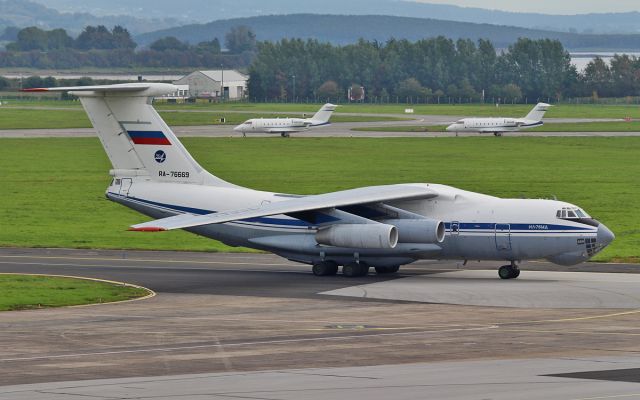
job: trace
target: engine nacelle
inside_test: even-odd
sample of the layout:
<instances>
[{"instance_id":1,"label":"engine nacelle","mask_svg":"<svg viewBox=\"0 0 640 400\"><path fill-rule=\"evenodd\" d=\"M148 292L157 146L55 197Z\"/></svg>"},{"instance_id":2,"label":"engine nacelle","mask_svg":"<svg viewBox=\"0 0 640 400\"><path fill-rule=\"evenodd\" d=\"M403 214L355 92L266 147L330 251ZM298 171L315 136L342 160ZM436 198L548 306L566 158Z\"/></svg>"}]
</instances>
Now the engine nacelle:
<instances>
[{"instance_id":1,"label":"engine nacelle","mask_svg":"<svg viewBox=\"0 0 640 400\"><path fill-rule=\"evenodd\" d=\"M381 222L397 227L399 236L398 241L402 243L419 243L432 244L441 243L444 241L446 229L444 223L438 220L424 219L395 219L393 220L386 220Z\"/></svg>"},{"instance_id":2,"label":"engine nacelle","mask_svg":"<svg viewBox=\"0 0 640 400\"><path fill-rule=\"evenodd\" d=\"M398 230L394 225L380 224L340 224L332 225L327 228L319 230L315 236L316 241L321 244L338 247L373 249L394 249L398 242Z\"/></svg>"}]
</instances>

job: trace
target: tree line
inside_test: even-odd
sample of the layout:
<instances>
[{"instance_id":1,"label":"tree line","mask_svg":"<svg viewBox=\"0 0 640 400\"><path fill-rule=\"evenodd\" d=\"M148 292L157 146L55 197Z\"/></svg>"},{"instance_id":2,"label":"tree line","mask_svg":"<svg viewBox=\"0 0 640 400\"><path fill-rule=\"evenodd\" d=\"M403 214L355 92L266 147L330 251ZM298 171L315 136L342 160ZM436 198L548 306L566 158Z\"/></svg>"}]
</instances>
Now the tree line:
<instances>
[{"instance_id":1,"label":"tree line","mask_svg":"<svg viewBox=\"0 0 640 400\"><path fill-rule=\"evenodd\" d=\"M609 67L602 59L596 59L580 74L571 63L570 56L559 41L547 39L534 40L522 38L503 51L497 51L490 41L481 39L477 43L470 40L460 39L456 41L443 37L435 37L414 42L392 39L385 43L361 40L351 45L337 46L312 40L305 41L298 39L259 43L256 57L250 67L249 96L255 101L272 100L292 101L294 94L299 99L331 100L336 101L346 100L348 91L364 89L369 100L375 99L382 102L433 102L446 98L450 101L518 101L557 100L569 97L612 96L640 96L640 59L623 55L616 56Z\"/></svg>"},{"instance_id":2,"label":"tree line","mask_svg":"<svg viewBox=\"0 0 640 400\"><path fill-rule=\"evenodd\" d=\"M224 39L225 51L218 38L191 44L170 36L158 39L140 51L125 27L117 26L110 30L103 26L87 26L77 38L72 38L62 29L47 31L32 27L19 30L13 43L7 44L7 51L0 52L0 67L64 68L69 69L91 66L113 68L118 67L239 68L248 67L250 77L248 90L251 100L288 101L310 99L318 101L345 101L348 93L359 95L364 91L366 101L394 102L481 101L534 102L538 100L550 101L578 97L620 97L640 95L640 58L617 54L609 64L600 58L595 59L580 73L571 63L569 54L559 41L547 39L534 40L522 38L507 48L499 51L490 40L451 39L438 37L415 41L391 39L385 43L361 40L354 44L339 46L314 40L288 39L272 42L257 42L255 33L243 25L230 28Z\"/></svg>"},{"instance_id":3,"label":"tree line","mask_svg":"<svg viewBox=\"0 0 640 400\"><path fill-rule=\"evenodd\" d=\"M118 67L173 67L177 68L194 67L220 67L231 68L248 66L253 57L256 44L255 34L245 26L233 27L225 36L226 51L222 51L221 44L218 38L200 42L194 45L181 41L174 37L163 37L153 42L146 48L136 51L137 45L126 28L117 25L110 30L104 26L86 26L77 38L71 38L64 29L43 30L37 27L24 28L15 33L15 40L6 45L6 51L0 53L0 67L64 68L97 67L107 68Z\"/></svg>"}]
</instances>

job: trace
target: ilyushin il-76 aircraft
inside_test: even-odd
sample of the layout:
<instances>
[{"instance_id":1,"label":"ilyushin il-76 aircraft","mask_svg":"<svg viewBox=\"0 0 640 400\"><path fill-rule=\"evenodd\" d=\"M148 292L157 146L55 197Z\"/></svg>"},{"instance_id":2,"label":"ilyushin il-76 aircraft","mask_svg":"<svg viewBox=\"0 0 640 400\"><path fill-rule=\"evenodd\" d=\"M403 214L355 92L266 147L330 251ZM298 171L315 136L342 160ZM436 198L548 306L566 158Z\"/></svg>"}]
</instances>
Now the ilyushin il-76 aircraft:
<instances>
[{"instance_id":1,"label":"ilyushin il-76 aircraft","mask_svg":"<svg viewBox=\"0 0 640 400\"><path fill-rule=\"evenodd\" d=\"M528 115L523 118L516 119L512 118L468 118L462 119L448 126L446 130L452 132L469 132L492 133L496 136L501 136L505 132L516 132L525 129L532 128L543 125L543 120L544 115L551 105L544 103L538 103L531 111Z\"/></svg>"},{"instance_id":2,"label":"ilyushin il-76 aircraft","mask_svg":"<svg viewBox=\"0 0 640 400\"><path fill-rule=\"evenodd\" d=\"M174 92L174 85L157 83L132 83L102 86L38 89L42 91L67 91L79 97L113 166L110 172L113 178L106 191L106 198L157 219L132 226L130 231L155 232L183 229L234 246L243 246L271 252L290 260L310 265L314 274L320 276L336 274L342 265L342 274L349 277L366 275L372 266L378 274L396 273L401 266L422 259L459 260L494 260L508 263L498 269L502 279L518 278L518 261L532 259L546 259L558 264L573 265L589 259L614 240L614 234L576 205L554 200L506 199L471 192L440 184L414 183L364 187L315 195L299 195L258 191L232 184L208 172L196 162L151 105L152 97Z\"/></svg>"},{"instance_id":3,"label":"ilyushin il-76 aircraft","mask_svg":"<svg viewBox=\"0 0 640 400\"><path fill-rule=\"evenodd\" d=\"M289 137L290 133L300 132L305 131L312 127L316 127L320 126L329 125L330 118L337 106L329 103L321 107L319 111L310 118L262 118L250 119L235 127L234 130L240 132L246 137L246 133L258 133L279 134L283 137Z\"/></svg>"}]
</instances>

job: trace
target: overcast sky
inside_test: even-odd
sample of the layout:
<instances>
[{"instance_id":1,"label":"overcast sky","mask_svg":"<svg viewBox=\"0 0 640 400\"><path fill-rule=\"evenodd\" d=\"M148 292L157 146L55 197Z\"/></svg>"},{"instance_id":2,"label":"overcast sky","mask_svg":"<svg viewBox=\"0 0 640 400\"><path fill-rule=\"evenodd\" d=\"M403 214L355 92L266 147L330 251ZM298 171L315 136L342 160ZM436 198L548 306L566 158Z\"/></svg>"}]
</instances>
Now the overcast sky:
<instances>
[{"instance_id":1,"label":"overcast sky","mask_svg":"<svg viewBox=\"0 0 640 400\"><path fill-rule=\"evenodd\" d=\"M427 3L454 4L454 5L521 12L533 12L551 14L573 14L596 13L624 12L629 11L640 11L640 0L530 0L423 0L414 0Z\"/></svg>"}]
</instances>

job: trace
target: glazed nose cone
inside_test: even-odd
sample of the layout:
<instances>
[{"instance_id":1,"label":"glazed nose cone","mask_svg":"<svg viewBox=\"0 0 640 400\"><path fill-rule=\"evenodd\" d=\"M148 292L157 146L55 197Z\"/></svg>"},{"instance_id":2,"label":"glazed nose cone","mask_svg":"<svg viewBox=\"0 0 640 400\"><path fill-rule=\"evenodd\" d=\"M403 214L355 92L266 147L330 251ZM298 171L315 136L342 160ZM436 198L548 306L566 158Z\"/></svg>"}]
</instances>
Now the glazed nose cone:
<instances>
[{"instance_id":1,"label":"glazed nose cone","mask_svg":"<svg viewBox=\"0 0 640 400\"><path fill-rule=\"evenodd\" d=\"M609 245L615 238L615 234L607 227L604 224L600 224L598 227L597 238L597 242L603 246L603 247Z\"/></svg>"}]
</instances>

